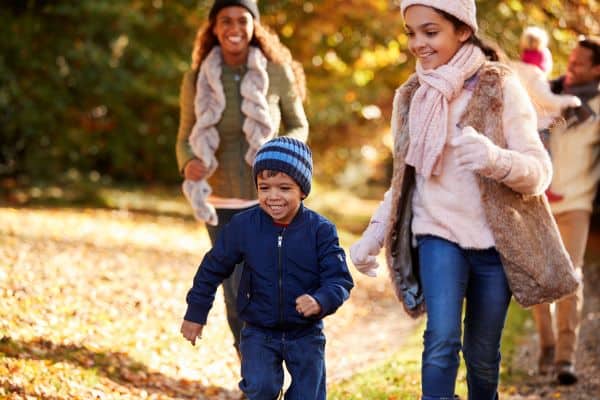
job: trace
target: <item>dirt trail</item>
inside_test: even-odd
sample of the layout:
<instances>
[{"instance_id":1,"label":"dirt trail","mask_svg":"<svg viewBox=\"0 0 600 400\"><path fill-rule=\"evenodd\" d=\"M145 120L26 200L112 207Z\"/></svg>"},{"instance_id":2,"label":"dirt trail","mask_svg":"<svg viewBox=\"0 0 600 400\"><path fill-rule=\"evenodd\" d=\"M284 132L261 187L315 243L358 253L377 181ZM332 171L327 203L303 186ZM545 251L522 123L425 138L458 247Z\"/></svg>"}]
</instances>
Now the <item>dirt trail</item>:
<instances>
[{"instance_id":1,"label":"dirt trail","mask_svg":"<svg viewBox=\"0 0 600 400\"><path fill-rule=\"evenodd\" d=\"M532 334L530 339L525 342L522 349L513 366L513 369L526 373L521 382L517 385L517 392L511 400L525 399L530 400L547 399L600 400L600 239L600 221L595 221L589 238L584 269L584 304L578 349L576 357L576 365L579 381L575 386L561 386L556 384L552 376L542 377L535 374L538 354L538 335Z\"/></svg>"},{"instance_id":2,"label":"dirt trail","mask_svg":"<svg viewBox=\"0 0 600 400\"><path fill-rule=\"evenodd\" d=\"M29 368L33 376L28 384L9 377L0 378L0 390L35 395L45 381L64 388L64 384L85 385L85 379L76 377L95 367L101 375L95 387L85 389L103 391L116 390L134 397L147 392L153 398L169 399L214 398L210 393L218 393L221 399L234 399L238 397L239 366L226 324L222 298L217 299L201 346L192 349L178 334L178 325L184 306L184 297L200 257L209 246L204 231L196 223L179 219L96 210L17 210L0 208L0 289L0 313L6 317L0 323L0 345L7 356L0 364L8 369ZM363 276L351 268L356 284L349 301L334 315L326 319L328 381L333 382L345 378L388 358L413 334L417 323L406 316L391 290L391 286L385 273L374 279ZM511 369L524 372L524 377L506 397L512 400L562 399L579 400L600 400L600 223L596 223L589 242L585 275L585 303L577 360L580 382L572 387L560 387L534 374L537 356L537 338L534 333L526 340ZM56 361L66 361L77 373L64 374L58 367L37 370L37 358L54 367ZM64 392L47 398L71 398ZM103 364L93 366L101 359Z\"/></svg>"},{"instance_id":3,"label":"dirt trail","mask_svg":"<svg viewBox=\"0 0 600 400\"><path fill-rule=\"evenodd\" d=\"M178 398L188 398L188 393L219 393L223 399L236 398L239 366L226 321L221 291L219 290L202 342L194 349L180 337L178 327L185 305L185 296L201 257L210 245L205 230L194 221L170 217L101 210L35 209L0 208L0 316L0 399L6 390L33 395L47 382L59 387L64 383L87 385L78 375L88 373L100 356L108 361L98 369L101 382L95 390L108 392L115 381L119 390L136 398L144 390L160 398L171 399L166 387ZM369 278L351 269L357 285L349 301L334 314L326 319L328 380L334 382L388 357L391 351L398 349L413 330L415 322L406 316L391 291L387 276ZM36 357L52 364L58 359L75 366L78 374L68 377L52 368L45 371L36 367ZM2 367L11 370L28 368L33 376L29 383L22 382L17 375L2 378ZM69 398L67 393L79 393L82 389L55 391L48 389L54 398ZM73 358L73 345L78 356Z\"/></svg>"}]
</instances>

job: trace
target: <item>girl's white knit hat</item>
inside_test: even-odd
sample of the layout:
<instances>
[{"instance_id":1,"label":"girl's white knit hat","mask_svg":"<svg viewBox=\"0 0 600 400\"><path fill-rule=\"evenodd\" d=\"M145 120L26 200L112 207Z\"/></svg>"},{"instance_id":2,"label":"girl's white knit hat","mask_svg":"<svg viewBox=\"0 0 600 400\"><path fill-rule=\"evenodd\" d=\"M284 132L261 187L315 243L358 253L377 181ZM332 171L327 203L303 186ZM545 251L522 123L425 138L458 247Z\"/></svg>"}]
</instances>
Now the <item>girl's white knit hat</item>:
<instances>
[{"instance_id":1,"label":"girl's white knit hat","mask_svg":"<svg viewBox=\"0 0 600 400\"><path fill-rule=\"evenodd\" d=\"M474 0L402 0L400 5L402 14L404 15L407 8L413 5L421 5L431 7L445 12L452 15L472 28L474 34L477 33L478 28L476 16L476 6Z\"/></svg>"}]
</instances>

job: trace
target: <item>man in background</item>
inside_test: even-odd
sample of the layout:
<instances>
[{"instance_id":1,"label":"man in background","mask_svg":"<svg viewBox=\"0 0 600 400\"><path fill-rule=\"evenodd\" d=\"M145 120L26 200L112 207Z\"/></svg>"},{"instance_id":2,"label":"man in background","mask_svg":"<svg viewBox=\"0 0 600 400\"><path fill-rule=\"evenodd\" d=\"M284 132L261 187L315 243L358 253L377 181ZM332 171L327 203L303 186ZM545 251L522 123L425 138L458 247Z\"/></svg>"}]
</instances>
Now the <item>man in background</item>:
<instances>
[{"instance_id":1,"label":"man in background","mask_svg":"<svg viewBox=\"0 0 600 400\"><path fill-rule=\"evenodd\" d=\"M566 123L553 130L550 136L550 147L554 172L551 188L553 192L559 194L562 198L551 203L551 208L559 228L564 244L576 269L581 275L594 202L600 176L600 38L581 38L570 55L566 74L555 81L551 82L553 93L577 96L581 101L581 106L567 109L563 113ZM540 339L539 373L544 374L555 372L558 383L568 385L576 383L575 356L583 298L583 287L578 292L555 302L556 334L554 330L550 304L537 305L532 309Z\"/></svg>"}]
</instances>

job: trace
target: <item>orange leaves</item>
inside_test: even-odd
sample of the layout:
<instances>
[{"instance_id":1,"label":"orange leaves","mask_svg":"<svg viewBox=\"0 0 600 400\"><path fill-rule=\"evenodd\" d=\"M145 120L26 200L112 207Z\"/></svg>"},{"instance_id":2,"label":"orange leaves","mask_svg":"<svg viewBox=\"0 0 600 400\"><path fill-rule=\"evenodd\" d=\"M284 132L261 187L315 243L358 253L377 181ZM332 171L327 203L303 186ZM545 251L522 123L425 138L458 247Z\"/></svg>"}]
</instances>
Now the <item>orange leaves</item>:
<instances>
[{"instance_id":1,"label":"orange leaves","mask_svg":"<svg viewBox=\"0 0 600 400\"><path fill-rule=\"evenodd\" d=\"M0 208L0 364L0 398L84 399L238 399L239 363L225 317L223 297L219 291L200 345L192 347L179 335L179 325L185 309L185 297L200 259L210 245L203 227L190 220L99 210L44 210ZM383 358L399 339L392 333L405 324L385 278L371 280L356 277L361 288L338 313L327 320L329 376L338 379L374 360ZM348 347L358 348L367 335L373 344L370 351L347 352Z\"/></svg>"},{"instance_id":2,"label":"orange leaves","mask_svg":"<svg viewBox=\"0 0 600 400\"><path fill-rule=\"evenodd\" d=\"M203 251L208 247L206 235L195 223L164 217L155 218L108 211L13 210L0 208L0 314L0 397L19 398L77 399L150 398L155 399L196 399L207 393L210 398L232 399L237 397L237 362L228 338L217 335L209 346L223 350L216 353L207 347L202 352L190 351L185 341L179 337L177 326L185 308L185 295ZM227 332L225 318L212 320L218 330ZM181 360L186 360L194 369L181 368ZM211 362L214 358L232 360L226 363ZM208 366L220 365L221 369L203 368L205 362ZM214 382L205 386L198 380Z\"/></svg>"}]
</instances>

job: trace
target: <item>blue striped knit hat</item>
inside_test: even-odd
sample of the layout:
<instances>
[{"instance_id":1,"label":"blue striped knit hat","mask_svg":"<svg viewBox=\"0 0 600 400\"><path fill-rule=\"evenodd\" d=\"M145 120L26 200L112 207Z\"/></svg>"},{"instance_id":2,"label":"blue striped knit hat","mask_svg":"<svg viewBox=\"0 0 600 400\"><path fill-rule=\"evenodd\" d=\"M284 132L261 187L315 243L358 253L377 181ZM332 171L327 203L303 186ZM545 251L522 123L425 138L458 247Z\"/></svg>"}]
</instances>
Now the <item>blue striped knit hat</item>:
<instances>
[{"instance_id":1,"label":"blue striped knit hat","mask_svg":"<svg viewBox=\"0 0 600 400\"><path fill-rule=\"evenodd\" d=\"M311 189L312 169L312 152L306 144L299 140L287 137L279 137L266 142L258 151L253 166L253 174L255 185L257 182L257 176L261 171L268 170L283 172L289 176L298 184L304 195L308 195Z\"/></svg>"}]
</instances>

